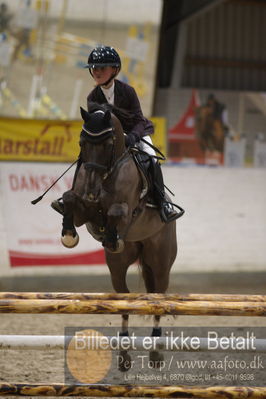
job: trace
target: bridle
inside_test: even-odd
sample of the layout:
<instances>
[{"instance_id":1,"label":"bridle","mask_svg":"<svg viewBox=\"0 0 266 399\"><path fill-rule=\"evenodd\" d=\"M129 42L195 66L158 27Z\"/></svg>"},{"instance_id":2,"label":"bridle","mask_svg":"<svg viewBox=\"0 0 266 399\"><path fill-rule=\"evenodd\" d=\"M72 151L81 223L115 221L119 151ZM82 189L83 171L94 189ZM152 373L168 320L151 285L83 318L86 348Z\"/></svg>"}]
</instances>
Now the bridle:
<instances>
[{"instance_id":1,"label":"bridle","mask_svg":"<svg viewBox=\"0 0 266 399\"><path fill-rule=\"evenodd\" d=\"M116 137L114 133L114 127L111 119L111 126L102 130L98 132L92 132L83 124L82 128L81 137L86 141L91 144L100 143L111 137L112 141L112 151L109 163L108 165L103 165L98 163L90 162L83 162L85 170L88 171L93 170L100 175L102 175L102 180L106 180L113 172L117 167L129 154L128 150L124 151L122 155L115 160L115 145ZM104 113L104 112L100 110L95 112L99 112Z\"/></svg>"},{"instance_id":2,"label":"bridle","mask_svg":"<svg viewBox=\"0 0 266 399\"><path fill-rule=\"evenodd\" d=\"M124 151L122 155L117 159L115 161L115 147L114 143L117 137L114 134L114 128L111 119L111 126L95 134L87 129L84 123L80 136L90 143L102 141L106 139L111 136L113 141L112 150L112 154L110 160L110 164L107 166L96 163L88 162L82 162L86 171L93 169L99 173L103 175L101 179L105 180L109 177L121 162L126 159L130 155L128 150ZM42 195L35 199L30 202L34 205L43 199L43 198L50 190L68 171L71 167L72 168L76 163L79 167L81 159L81 153L78 158L48 187ZM98 110L94 112L99 112L104 113L103 111Z\"/></svg>"}]
</instances>

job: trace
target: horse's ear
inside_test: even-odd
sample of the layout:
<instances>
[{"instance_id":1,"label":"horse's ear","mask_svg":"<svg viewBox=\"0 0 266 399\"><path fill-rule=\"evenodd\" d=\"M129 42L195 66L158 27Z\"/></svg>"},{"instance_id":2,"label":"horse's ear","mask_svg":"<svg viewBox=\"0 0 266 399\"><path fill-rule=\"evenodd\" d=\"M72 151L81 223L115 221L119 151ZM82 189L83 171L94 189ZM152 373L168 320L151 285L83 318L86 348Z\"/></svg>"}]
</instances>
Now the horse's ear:
<instances>
[{"instance_id":1,"label":"horse's ear","mask_svg":"<svg viewBox=\"0 0 266 399\"><path fill-rule=\"evenodd\" d=\"M89 114L86 110L81 107L80 106L80 111L82 119L86 122L90 119L90 115Z\"/></svg>"},{"instance_id":2,"label":"horse's ear","mask_svg":"<svg viewBox=\"0 0 266 399\"><path fill-rule=\"evenodd\" d=\"M103 117L104 122L108 123L111 119L111 113L108 109L106 112L105 110L104 119Z\"/></svg>"}]
</instances>

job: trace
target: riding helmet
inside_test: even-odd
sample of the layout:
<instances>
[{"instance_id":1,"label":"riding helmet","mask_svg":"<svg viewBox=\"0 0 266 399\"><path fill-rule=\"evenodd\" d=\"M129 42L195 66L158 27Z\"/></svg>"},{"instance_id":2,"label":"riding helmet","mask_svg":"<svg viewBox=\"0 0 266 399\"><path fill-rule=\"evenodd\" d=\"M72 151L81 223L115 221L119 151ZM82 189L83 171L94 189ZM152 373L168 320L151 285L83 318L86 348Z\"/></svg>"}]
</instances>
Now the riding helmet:
<instances>
[{"instance_id":1,"label":"riding helmet","mask_svg":"<svg viewBox=\"0 0 266 399\"><path fill-rule=\"evenodd\" d=\"M93 68L109 66L116 67L118 68L118 72L121 68L121 60L119 55L113 47L105 46L100 46L93 49L88 58L88 62L85 68L93 69Z\"/></svg>"}]
</instances>

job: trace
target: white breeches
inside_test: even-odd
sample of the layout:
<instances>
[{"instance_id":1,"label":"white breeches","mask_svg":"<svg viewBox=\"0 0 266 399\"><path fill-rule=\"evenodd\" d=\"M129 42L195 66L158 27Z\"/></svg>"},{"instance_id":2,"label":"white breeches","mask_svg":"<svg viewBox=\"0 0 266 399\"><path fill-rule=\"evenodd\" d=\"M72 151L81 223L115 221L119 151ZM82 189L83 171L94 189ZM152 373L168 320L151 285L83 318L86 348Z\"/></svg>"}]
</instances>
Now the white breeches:
<instances>
[{"instance_id":1,"label":"white breeches","mask_svg":"<svg viewBox=\"0 0 266 399\"><path fill-rule=\"evenodd\" d=\"M146 152L150 155L156 156L156 154L152 147L149 146L149 145L142 141L140 141L137 145L141 150ZM148 136L144 136L144 140L152 144L153 144L152 141L151 136L147 135Z\"/></svg>"}]
</instances>

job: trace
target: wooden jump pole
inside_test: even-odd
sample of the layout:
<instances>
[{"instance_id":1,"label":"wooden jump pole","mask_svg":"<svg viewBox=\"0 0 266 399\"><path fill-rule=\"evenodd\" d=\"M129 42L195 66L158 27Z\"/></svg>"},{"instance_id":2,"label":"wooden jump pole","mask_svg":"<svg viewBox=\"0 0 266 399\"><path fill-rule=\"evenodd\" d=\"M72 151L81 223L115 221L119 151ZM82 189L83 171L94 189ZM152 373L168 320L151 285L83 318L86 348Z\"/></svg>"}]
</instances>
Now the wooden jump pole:
<instances>
[{"instance_id":1,"label":"wooden jump pole","mask_svg":"<svg viewBox=\"0 0 266 399\"><path fill-rule=\"evenodd\" d=\"M78 384L74 385L58 384L22 384L2 383L0 386L0 396L62 396L95 397L142 397L185 398L212 399L266 399L266 387L240 387L233 386L229 387L225 386L206 387L178 386L141 386L119 385L110 385L100 384L92 385Z\"/></svg>"},{"instance_id":2,"label":"wooden jump pole","mask_svg":"<svg viewBox=\"0 0 266 399\"><path fill-rule=\"evenodd\" d=\"M176 294L142 293L125 293L121 294L115 293L80 293L58 292L0 292L0 300L3 299L57 299L96 300L166 300L189 301L234 302L266 302L266 295L247 295L225 294L188 294L184 295Z\"/></svg>"},{"instance_id":3,"label":"wooden jump pole","mask_svg":"<svg viewBox=\"0 0 266 399\"><path fill-rule=\"evenodd\" d=\"M46 384L0 383L0 396L45 396L49 397L58 396L96 397L152 397L175 398L185 397L187 398L210 399L266 399L266 387L221 386L209 387L193 386L141 386L119 385L111 385L99 384L93 385L77 384L73 385L65 384Z\"/></svg>"},{"instance_id":4,"label":"wooden jump pole","mask_svg":"<svg viewBox=\"0 0 266 399\"><path fill-rule=\"evenodd\" d=\"M172 294L113 294L47 293L0 293L0 313L36 313L103 314L141 314L198 315L252 316L266 316L266 305L265 296L257 295L218 295L191 294L184 296ZM0 396L68 396L91 397L148 397L175 398L184 397L188 398L209 399L266 399L266 387L220 386L203 387L199 386L143 386L98 384L94 385L78 384L73 385L61 384L32 384L0 383Z\"/></svg>"},{"instance_id":5,"label":"wooden jump pole","mask_svg":"<svg viewBox=\"0 0 266 399\"><path fill-rule=\"evenodd\" d=\"M208 316L212 315L235 316L266 316L266 302L226 302L204 301L189 301L167 300L100 300L93 299L89 300L35 299L2 299L0 302L0 313L44 313L55 314L59 313L72 314L126 314L149 315L204 315Z\"/></svg>"}]
</instances>

